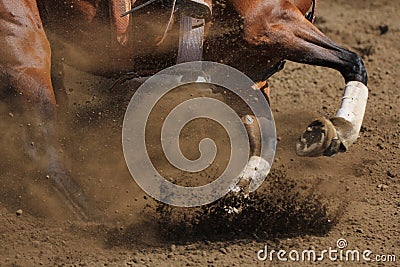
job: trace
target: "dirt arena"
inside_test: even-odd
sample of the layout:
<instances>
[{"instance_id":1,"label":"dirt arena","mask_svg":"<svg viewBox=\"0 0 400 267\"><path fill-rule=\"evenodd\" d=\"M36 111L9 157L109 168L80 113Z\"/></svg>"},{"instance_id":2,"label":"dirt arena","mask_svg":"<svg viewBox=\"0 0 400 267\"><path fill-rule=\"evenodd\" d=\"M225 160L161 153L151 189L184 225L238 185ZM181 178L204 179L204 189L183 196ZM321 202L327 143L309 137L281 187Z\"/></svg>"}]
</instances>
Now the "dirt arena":
<instances>
[{"instance_id":1,"label":"dirt arena","mask_svg":"<svg viewBox=\"0 0 400 267\"><path fill-rule=\"evenodd\" d=\"M66 66L66 85L69 96L69 111L61 115L62 133L61 140L67 166L99 211L98 219L90 223L77 221L49 187L45 177L15 163L0 162L0 167L5 169L0 186L0 266L275 266L308 266L312 265L331 266L398 266L400 261L400 91L397 79L400 75L400 1L373 0L320 0L316 24L321 30L338 43L362 55L369 75L369 100L360 138L348 153L338 155L332 158L299 158L295 153L294 147L298 136L309 122L320 116L330 117L338 110L343 91L344 83L339 73L324 68L288 63L284 70L270 79L272 90L272 109L277 127L278 147L272 171L263 186L251 200L240 200L250 207L239 218L220 211L236 197L199 209L180 209L163 206L144 194L131 178L124 161L121 144L121 130L124 112L137 84L129 83L114 92L107 91L114 81L87 75ZM338 239L345 239L349 250L372 251L371 260L378 254L384 262L331 261L326 256L323 262L279 262L275 253L273 261L260 261L256 254L266 246L270 250L300 251L312 249L317 251L336 249ZM2 146L9 135L2 133ZM9 116L0 119L13 119Z\"/></svg>"}]
</instances>

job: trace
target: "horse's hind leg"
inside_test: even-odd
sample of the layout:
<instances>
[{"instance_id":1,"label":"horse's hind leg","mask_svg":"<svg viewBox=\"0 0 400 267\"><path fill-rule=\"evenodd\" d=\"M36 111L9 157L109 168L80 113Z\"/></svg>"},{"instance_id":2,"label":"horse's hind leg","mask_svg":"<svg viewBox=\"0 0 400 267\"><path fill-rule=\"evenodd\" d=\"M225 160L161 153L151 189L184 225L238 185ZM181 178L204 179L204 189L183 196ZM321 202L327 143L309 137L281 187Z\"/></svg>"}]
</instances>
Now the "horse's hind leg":
<instances>
[{"instance_id":1,"label":"horse's hind leg","mask_svg":"<svg viewBox=\"0 0 400 267\"><path fill-rule=\"evenodd\" d=\"M32 159L39 169L45 170L44 175L48 175L52 185L81 218L86 218L87 200L77 184L71 179L62 162L56 131L56 121L55 100L50 77L50 47L43 30L35 1L24 1L18 4L7 1L0 1L0 9L4 11L0 15L0 85L8 96L6 100L11 108L15 119L19 119L21 127L16 134L23 146L24 153Z\"/></svg>"},{"instance_id":2,"label":"horse's hind leg","mask_svg":"<svg viewBox=\"0 0 400 267\"><path fill-rule=\"evenodd\" d=\"M300 140L298 147L299 154L316 156L322 154L331 155L346 149L357 139L365 109L368 92L367 85L367 73L361 58L356 54L337 45L306 19L301 11L289 1L281 1L280 5L265 5L262 13L257 9L258 18L247 22L245 29L246 38L248 42L258 46L265 47L274 52L273 56L301 63L323 66L338 70L344 78L347 84L345 92L345 98L354 98L353 102L346 101L342 102L342 106L335 118L331 120L332 124L325 120L310 126ZM315 137L321 135L321 140ZM332 140L325 139L332 136Z\"/></svg>"},{"instance_id":3,"label":"horse's hind leg","mask_svg":"<svg viewBox=\"0 0 400 267\"><path fill-rule=\"evenodd\" d=\"M68 97L66 89L64 82L64 67L62 57L57 52L57 48L53 49L52 48L51 70L51 79L53 87L53 90L56 98L57 106L63 110L68 108Z\"/></svg>"}]
</instances>

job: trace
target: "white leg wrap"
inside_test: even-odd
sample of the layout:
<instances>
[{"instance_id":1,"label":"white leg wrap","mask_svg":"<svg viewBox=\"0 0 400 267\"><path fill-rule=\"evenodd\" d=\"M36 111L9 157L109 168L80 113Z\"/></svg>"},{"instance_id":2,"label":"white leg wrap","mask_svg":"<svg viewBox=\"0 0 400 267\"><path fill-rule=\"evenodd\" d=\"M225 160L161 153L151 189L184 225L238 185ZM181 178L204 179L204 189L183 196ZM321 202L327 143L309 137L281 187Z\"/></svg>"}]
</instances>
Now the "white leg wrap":
<instances>
[{"instance_id":1,"label":"white leg wrap","mask_svg":"<svg viewBox=\"0 0 400 267\"><path fill-rule=\"evenodd\" d=\"M239 175L241 180L238 184L233 186L230 191L234 192L238 192L242 190L252 192L258 189L262 184L266 178L269 172L270 172L271 166L268 161L258 156L251 156L246 166L240 175Z\"/></svg>"},{"instance_id":2,"label":"white leg wrap","mask_svg":"<svg viewBox=\"0 0 400 267\"><path fill-rule=\"evenodd\" d=\"M341 106L336 115L336 118L333 118L332 121L336 129L340 140L346 148L346 149L357 140L362 124L367 102L368 96L368 89L365 85L360 82L356 81L352 81L347 83L342 101ZM341 120L344 119L345 121Z\"/></svg>"}]
</instances>

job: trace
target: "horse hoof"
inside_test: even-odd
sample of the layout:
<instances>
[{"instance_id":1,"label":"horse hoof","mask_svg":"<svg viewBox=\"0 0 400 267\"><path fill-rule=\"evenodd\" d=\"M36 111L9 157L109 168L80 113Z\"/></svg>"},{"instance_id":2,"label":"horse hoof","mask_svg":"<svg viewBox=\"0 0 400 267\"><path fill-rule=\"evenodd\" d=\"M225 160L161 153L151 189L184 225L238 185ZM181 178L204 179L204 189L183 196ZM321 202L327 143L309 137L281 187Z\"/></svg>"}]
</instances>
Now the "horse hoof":
<instances>
[{"instance_id":1,"label":"horse hoof","mask_svg":"<svg viewBox=\"0 0 400 267\"><path fill-rule=\"evenodd\" d=\"M331 121L325 118L319 118L311 123L307 128L301 135L296 145L296 152L298 156L307 157L315 157L325 155L331 156L331 155L335 154L334 149L336 146L337 135L336 130L334 126Z\"/></svg>"},{"instance_id":2,"label":"horse hoof","mask_svg":"<svg viewBox=\"0 0 400 267\"><path fill-rule=\"evenodd\" d=\"M75 182L65 170L49 170L48 175L52 186L64 202L70 209L79 219L87 221L88 220L94 218L97 214L94 209L89 206L89 201L87 197L76 182Z\"/></svg>"}]
</instances>

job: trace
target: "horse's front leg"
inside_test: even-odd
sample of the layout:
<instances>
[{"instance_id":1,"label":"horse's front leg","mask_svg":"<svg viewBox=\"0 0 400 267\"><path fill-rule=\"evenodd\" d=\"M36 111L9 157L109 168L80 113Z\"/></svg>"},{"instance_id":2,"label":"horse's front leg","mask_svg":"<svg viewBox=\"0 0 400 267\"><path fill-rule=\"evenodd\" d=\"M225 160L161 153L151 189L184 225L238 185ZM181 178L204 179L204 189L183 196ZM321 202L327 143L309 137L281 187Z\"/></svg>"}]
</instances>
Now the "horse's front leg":
<instances>
[{"instance_id":1,"label":"horse's front leg","mask_svg":"<svg viewBox=\"0 0 400 267\"><path fill-rule=\"evenodd\" d=\"M251 192L259 188L264 181L266 177L270 171L271 165L267 160L262 157L261 148L262 150L261 130L260 125L256 116L248 114L242 117L242 121L245 126L249 138L250 150L250 156L247 164L242 172L239 177L240 177L239 183L236 186L236 190L240 190L246 193ZM262 94L268 103L270 103L270 94L269 86L267 81L263 81L253 84L253 90L260 90Z\"/></svg>"},{"instance_id":2,"label":"horse's front leg","mask_svg":"<svg viewBox=\"0 0 400 267\"><path fill-rule=\"evenodd\" d=\"M341 151L345 151L357 140L365 111L368 93L367 82L367 73L361 58L356 54L339 46L322 33L311 23L307 20L299 9L288 1L283 1L278 5L274 4L264 5L257 9L249 9L245 15L245 37L248 42L256 46L266 48L274 52L274 56L301 63L323 66L338 70L345 79L346 87L341 107L334 118L330 120L323 119L312 123L302 135L297 145L297 153L302 156L308 156L333 155Z\"/></svg>"}]
</instances>

